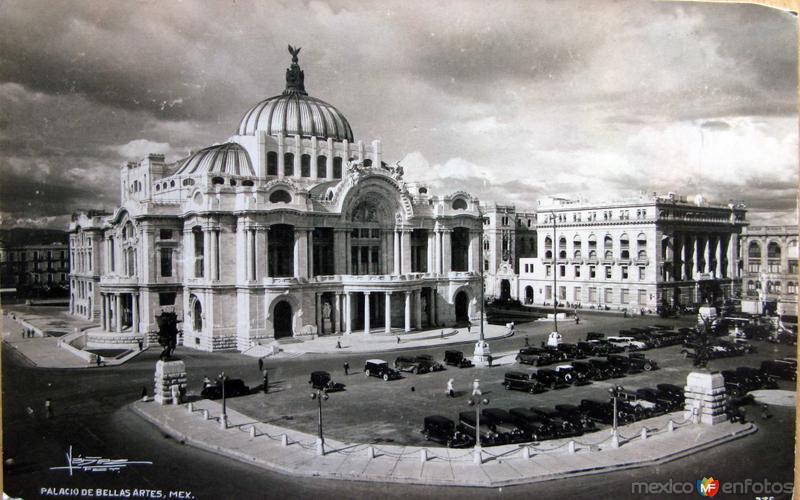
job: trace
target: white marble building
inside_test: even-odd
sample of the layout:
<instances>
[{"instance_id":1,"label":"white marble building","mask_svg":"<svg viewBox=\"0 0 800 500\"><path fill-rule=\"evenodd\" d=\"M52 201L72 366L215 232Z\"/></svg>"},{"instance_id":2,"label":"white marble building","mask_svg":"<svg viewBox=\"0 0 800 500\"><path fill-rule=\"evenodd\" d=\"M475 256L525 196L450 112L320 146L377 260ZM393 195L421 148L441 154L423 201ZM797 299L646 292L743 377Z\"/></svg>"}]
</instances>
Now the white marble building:
<instances>
[{"instance_id":1,"label":"white marble building","mask_svg":"<svg viewBox=\"0 0 800 500\"><path fill-rule=\"evenodd\" d=\"M795 224L785 226L766 226L748 227L743 239L744 274L743 278L742 311L751 313L760 314L765 312L792 317L796 323L797 309L798 255L798 229Z\"/></svg>"},{"instance_id":2,"label":"white marble building","mask_svg":"<svg viewBox=\"0 0 800 500\"><path fill-rule=\"evenodd\" d=\"M101 222L78 215L70 227L73 251L86 251L86 241L91 241L92 271L100 274L94 304L104 333L132 336L156 332L155 316L163 310L175 310L182 319L184 345L203 350L246 349L257 343L280 337L406 331L466 321L476 316L481 225L478 200L464 192L436 196L424 185L406 182L401 168L383 162L380 142L356 142L347 119L336 108L307 94L295 53L281 94L261 101L245 113L234 135L170 165L158 154L123 166L120 171L121 205Z\"/></svg>"},{"instance_id":3,"label":"white marble building","mask_svg":"<svg viewBox=\"0 0 800 500\"><path fill-rule=\"evenodd\" d=\"M700 198L692 201L672 194L665 196L652 195L616 202L595 203L560 199L541 200L536 213L536 257L519 259L520 274L512 296L524 302L541 305L552 304L555 296L562 305L567 303L629 311L654 310L662 303L687 305L717 298L730 298L738 291L741 276L740 235L745 226L745 208L740 205L712 206Z\"/></svg>"}]
</instances>

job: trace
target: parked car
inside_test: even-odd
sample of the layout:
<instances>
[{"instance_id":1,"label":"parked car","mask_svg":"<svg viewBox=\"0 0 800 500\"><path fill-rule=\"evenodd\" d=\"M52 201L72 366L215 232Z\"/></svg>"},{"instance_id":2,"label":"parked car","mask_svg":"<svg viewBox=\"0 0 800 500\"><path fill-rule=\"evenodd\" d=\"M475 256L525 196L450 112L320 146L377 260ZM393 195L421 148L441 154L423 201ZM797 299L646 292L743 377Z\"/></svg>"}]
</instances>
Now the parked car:
<instances>
[{"instance_id":1,"label":"parked car","mask_svg":"<svg viewBox=\"0 0 800 500\"><path fill-rule=\"evenodd\" d=\"M473 367L473 362L464 356L463 352L454 350L446 350L445 353L444 360L445 364L455 366L462 368Z\"/></svg>"},{"instance_id":2,"label":"parked car","mask_svg":"<svg viewBox=\"0 0 800 500\"><path fill-rule=\"evenodd\" d=\"M628 336L609 336L606 340L613 345L629 350L642 350L648 347L644 342L636 340L632 337Z\"/></svg>"},{"instance_id":3,"label":"parked car","mask_svg":"<svg viewBox=\"0 0 800 500\"><path fill-rule=\"evenodd\" d=\"M444 365L434 360L432 355L426 354L420 354L415 357L415 361L421 366L419 367L423 367L429 372L436 372L440 371L445 370Z\"/></svg>"},{"instance_id":4,"label":"parked car","mask_svg":"<svg viewBox=\"0 0 800 500\"><path fill-rule=\"evenodd\" d=\"M664 394L653 388L642 388L635 391L637 397L655 404L657 408L659 408L665 412L670 412L677 411L683 408L683 397L678 398Z\"/></svg>"},{"instance_id":5,"label":"parked car","mask_svg":"<svg viewBox=\"0 0 800 500\"><path fill-rule=\"evenodd\" d=\"M582 425L577 425L572 421L563 417L559 412L554 409L539 407L531 407L530 410L545 419L550 424L558 438L579 436L583 434Z\"/></svg>"},{"instance_id":6,"label":"parked car","mask_svg":"<svg viewBox=\"0 0 800 500\"><path fill-rule=\"evenodd\" d=\"M523 429L516 425L516 420L507 411L496 408L483 408L481 412L481 421L486 421L487 425L496 432L501 435L506 443L518 443L528 441L529 437Z\"/></svg>"},{"instance_id":7,"label":"parked car","mask_svg":"<svg viewBox=\"0 0 800 500\"><path fill-rule=\"evenodd\" d=\"M527 347L520 350L516 358L517 361L522 364L528 364L538 366L550 364L554 362L553 354L546 349L534 347Z\"/></svg>"},{"instance_id":8,"label":"parked car","mask_svg":"<svg viewBox=\"0 0 800 500\"><path fill-rule=\"evenodd\" d=\"M603 380L608 377L603 377L593 366L590 362L586 361L575 361L571 363L571 365L574 371L582 374L587 383L592 380Z\"/></svg>"},{"instance_id":9,"label":"parked car","mask_svg":"<svg viewBox=\"0 0 800 500\"><path fill-rule=\"evenodd\" d=\"M751 384L751 380L747 376L732 370L723 370L720 374L723 376L726 392L734 397L741 397L754 388Z\"/></svg>"},{"instance_id":10,"label":"parked car","mask_svg":"<svg viewBox=\"0 0 800 500\"><path fill-rule=\"evenodd\" d=\"M605 401L587 399L583 399L580 403L579 408L588 418L606 424L612 424L614 417L614 407L613 403ZM617 420L618 424L624 424L634 421L633 415L619 405L617 409Z\"/></svg>"},{"instance_id":11,"label":"parked car","mask_svg":"<svg viewBox=\"0 0 800 500\"><path fill-rule=\"evenodd\" d=\"M479 432L480 436L480 444L483 446L489 446L505 444L505 441L501 435L489 427L484 420L481 420ZM459 412L459 423L456 430L465 434L469 434L475 437L476 429L476 417L473 411Z\"/></svg>"},{"instance_id":12,"label":"parked car","mask_svg":"<svg viewBox=\"0 0 800 500\"><path fill-rule=\"evenodd\" d=\"M565 374L555 371L557 370L540 368L535 371L535 376L538 381L545 386L554 389L563 388L569 385L565 379Z\"/></svg>"},{"instance_id":13,"label":"parked car","mask_svg":"<svg viewBox=\"0 0 800 500\"><path fill-rule=\"evenodd\" d=\"M503 385L507 390L520 390L532 393L532 394L546 391L546 387L538 380L535 374L518 371L510 371L505 373Z\"/></svg>"},{"instance_id":14,"label":"parked car","mask_svg":"<svg viewBox=\"0 0 800 500\"><path fill-rule=\"evenodd\" d=\"M576 370L572 364L564 364L555 366L555 371L563 374L564 380L567 384L582 385L589 383L588 377L584 371L580 370Z\"/></svg>"},{"instance_id":15,"label":"parked car","mask_svg":"<svg viewBox=\"0 0 800 500\"><path fill-rule=\"evenodd\" d=\"M775 378L786 380L796 381L797 373L797 367L790 362L779 360L766 360L761 363L761 371L763 372L768 376Z\"/></svg>"},{"instance_id":16,"label":"parked car","mask_svg":"<svg viewBox=\"0 0 800 500\"><path fill-rule=\"evenodd\" d=\"M400 371L410 372L416 374L421 374L443 370L444 368L442 365L434 361L432 357L428 355L420 355L418 356L401 356L397 357L394 363L394 368Z\"/></svg>"},{"instance_id":17,"label":"parked car","mask_svg":"<svg viewBox=\"0 0 800 500\"><path fill-rule=\"evenodd\" d=\"M457 430L454 422L450 419L446 417L438 415L432 415L424 418L422 433L426 440L440 443L450 448L462 448L474 446L474 437Z\"/></svg>"},{"instance_id":18,"label":"parked car","mask_svg":"<svg viewBox=\"0 0 800 500\"><path fill-rule=\"evenodd\" d=\"M606 360L593 358L588 361L595 369L600 376L605 379L611 378L615 378L624 376L624 371L622 368L613 365Z\"/></svg>"},{"instance_id":19,"label":"parked car","mask_svg":"<svg viewBox=\"0 0 800 500\"><path fill-rule=\"evenodd\" d=\"M539 415L526 408L513 408L509 410L509 414L516 419L516 425L524 431L529 439L533 441L540 441L555 438L557 435L550 422L543 418Z\"/></svg>"},{"instance_id":20,"label":"parked car","mask_svg":"<svg viewBox=\"0 0 800 500\"><path fill-rule=\"evenodd\" d=\"M645 357L644 353L640 353L631 353L627 356L631 363L634 367L646 371L650 371L655 370L659 368L657 362L650 358Z\"/></svg>"},{"instance_id":21,"label":"parked car","mask_svg":"<svg viewBox=\"0 0 800 500\"><path fill-rule=\"evenodd\" d=\"M753 386L757 389L776 389L778 386L774 379L766 375L759 369L752 367L742 366L736 368L736 371L744 375L750 379Z\"/></svg>"},{"instance_id":22,"label":"parked car","mask_svg":"<svg viewBox=\"0 0 800 500\"><path fill-rule=\"evenodd\" d=\"M385 360L377 359L369 359L365 362L364 373L367 377L372 376L381 378L385 381L402 378L398 370L391 368Z\"/></svg>"},{"instance_id":23,"label":"parked car","mask_svg":"<svg viewBox=\"0 0 800 500\"><path fill-rule=\"evenodd\" d=\"M571 404L559 404L554 407L561 417L570 421L584 432L592 432L596 430L596 426L594 422L581 412L579 407Z\"/></svg>"},{"instance_id":24,"label":"parked car","mask_svg":"<svg viewBox=\"0 0 800 500\"><path fill-rule=\"evenodd\" d=\"M609 354L606 358L612 366L620 368L623 372L627 374L632 373L637 373L643 371L638 365L633 363L631 359L626 356L618 354Z\"/></svg>"},{"instance_id":25,"label":"parked car","mask_svg":"<svg viewBox=\"0 0 800 500\"><path fill-rule=\"evenodd\" d=\"M240 379L225 379L224 384L224 393L226 398L235 397L249 394L250 388ZM202 389L201 394L202 397L214 400L219 399L223 397L223 386L218 380L210 385L208 385Z\"/></svg>"},{"instance_id":26,"label":"parked car","mask_svg":"<svg viewBox=\"0 0 800 500\"><path fill-rule=\"evenodd\" d=\"M566 354L567 358L565 359L581 359L587 356L576 344L566 343L561 343L557 346L557 350Z\"/></svg>"},{"instance_id":27,"label":"parked car","mask_svg":"<svg viewBox=\"0 0 800 500\"><path fill-rule=\"evenodd\" d=\"M684 404L685 398L684 388L673 384L662 383L657 385L656 387L658 391L664 398L673 400L678 404L682 406Z\"/></svg>"},{"instance_id":28,"label":"parked car","mask_svg":"<svg viewBox=\"0 0 800 500\"><path fill-rule=\"evenodd\" d=\"M344 390L345 385L341 383L337 383L332 381L330 373L325 371L315 371L311 373L309 382L312 386L313 389L317 389L324 390L328 392L334 392Z\"/></svg>"},{"instance_id":29,"label":"parked car","mask_svg":"<svg viewBox=\"0 0 800 500\"><path fill-rule=\"evenodd\" d=\"M586 335L586 339L587 341L604 339L605 338L605 334L600 332L588 332Z\"/></svg>"}]
</instances>

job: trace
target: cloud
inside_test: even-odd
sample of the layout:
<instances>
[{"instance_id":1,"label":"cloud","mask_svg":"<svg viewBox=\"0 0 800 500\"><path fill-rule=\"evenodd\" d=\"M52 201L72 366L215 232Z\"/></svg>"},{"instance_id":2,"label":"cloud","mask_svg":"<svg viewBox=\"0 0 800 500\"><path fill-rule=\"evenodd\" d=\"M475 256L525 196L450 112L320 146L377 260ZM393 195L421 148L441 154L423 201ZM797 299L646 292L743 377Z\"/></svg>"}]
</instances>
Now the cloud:
<instances>
[{"instance_id":1,"label":"cloud","mask_svg":"<svg viewBox=\"0 0 800 500\"><path fill-rule=\"evenodd\" d=\"M144 139L135 139L125 144L113 146L108 146L107 149L116 153L122 157L131 160L136 160L151 154L173 154L173 147L168 143L151 141Z\"/></svg>"}]
</instances>

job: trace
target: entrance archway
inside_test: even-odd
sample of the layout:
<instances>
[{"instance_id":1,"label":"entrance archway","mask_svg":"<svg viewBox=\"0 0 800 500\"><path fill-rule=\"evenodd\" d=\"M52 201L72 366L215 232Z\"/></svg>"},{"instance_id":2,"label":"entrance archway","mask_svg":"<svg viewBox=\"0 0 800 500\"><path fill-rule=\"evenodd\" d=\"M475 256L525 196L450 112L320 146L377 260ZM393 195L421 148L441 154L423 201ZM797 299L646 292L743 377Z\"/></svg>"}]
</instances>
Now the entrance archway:
<instances>
[{"instance_id":1,"label":"entrance archway","mask_svg":"<svg viewBox=\"0 0 800 500\"><path fill-rule=\"evenodd\" d=\"M510 300L511 292L511 288L510 283L507 279L502 279L500 286L500 301L506 301Z\"/></svg>"},{"instance_id":2,"label":"entrance archway","mask_svg":"<svg viewBox=\"0 0 800 500\"><path fill-rule=\"evenodd\" d=\"M284 300L275 305L273 314L274 318L273 324L274 326L274 335L275 339L293 336L292 321L292 308L290 304Z\"/></svg>"},{"instance_id":3,"label":"entrance archway","mask_svg":"<svg viewBox=\"0 0 800 500\"><path fill-rule=\"evenodd\" d=\"M533 302L533 290L532 286L527 286L525 289L525 303L528 304L532 304Z\"/></svg>"},{"instance_id":4,"label":"entrance archway","mask_svg":"<svg viewBox=\"0 0 800 500\"><path fill-rule=\"evenodd\" d=\"M194 332L201 332L203 328L202 311L202 306L199 300L194 296L194 302L192 310L193 328Z\"/></svg>"},{"instance_id":5,"label":"entrance archway","mask_svg":"<svg viewBox=\"0 0 800 500\"><path fill-rule=\"evenodd\" d=\"M468 308L468 295L463 291L461 291L456 294L455 299L455 312L456 322L460 323L469 321Z\"/></svg>"}]
</instances>

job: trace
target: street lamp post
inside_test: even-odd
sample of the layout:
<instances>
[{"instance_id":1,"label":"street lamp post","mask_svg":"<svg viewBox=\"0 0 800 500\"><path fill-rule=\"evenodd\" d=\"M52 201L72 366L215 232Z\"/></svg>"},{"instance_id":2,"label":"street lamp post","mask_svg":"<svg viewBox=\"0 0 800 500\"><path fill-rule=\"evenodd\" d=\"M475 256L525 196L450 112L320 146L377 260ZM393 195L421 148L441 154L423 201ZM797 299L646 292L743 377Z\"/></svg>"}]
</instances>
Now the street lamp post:
<instances>
[{"instance_id":1,"label":"street lamp post","mask_svg":"<svg viewBox=\"0 0 800 500\"><path fill-rule=\"evenodd\" d=\"M557 281L557 273L556 269L557 267L556 260L558 245L557 246L556 229L556 217L555 212L551 212L553 224L553 273L553 294L554 328L554 332L558 333L557 313L558 315L557 306L558 302Z\"/></svg>"},{"instance_id":2,"label":"street lamp post","mask_svg":"<svg viewBox=\"0 0 800 500\"><path fill-rule=\"evenodd\" d=\"M608 389L608 390L612 397L613 401L613 413L612 436L612 447L619 447L618 428L618 398L619 392L624 389L620 386L616 386Z\"/></svg>"},{"instance_id":3,"label":"street lamp post","mask_svg":"<svg viewBox=\"0 0 800 500\"><path fill-rule=\"evenodd\" d=\"M225 382L227 379L227 377L223 371L217 377L221 385L222 395L222 403L221 426L225 429L227 426L226 398L225 389Z\"/></svg>"},{"instance_id":4,"label":"street lamp post","mask_svg":"<svg viewBox=\"0 0 800 500\"><path fill-rule=\"evenodd\" d=\"M480 437L480 409L482 405L488 405L490 402L488 398L483 398L477 397L474 399L470 399L468 402L469 406L474 406L476 413L475 437L474 458L475 463L478 464L482 463Z\"/></svg>"},{"instance_id":5,"label":"street lamp post","mask_svg":"<svg viewBox=\"0 0 800 500\"><path fill-rule=\"evenodd\" d=\"M483 367L488 366L491 353L488 342L485 341L484 328L484 306L485 302L484 295L484 272L483 249L484 240L483 239L483 216L480 207L478 207L478 212L481 223L481 232L479 250L480 299L480 333L478 342L475 344L473 356L473 364L477 367Z\"/></svg>"},{"instance_id":6,"label":"street lamp post","mask_svg":"<svg viewBox=\"0 0 800 500\"><path fill-rule=\"evenodd\" d=\"M324 455L324 441L323 430L322 417L322 404L323 400L327 401L329 399L329 395L327 393L324 389L317 389L311 393L311 398L317 400L318 404L318 429L319 443L318 452L320 455Z\"/></svg>"}]
</instances>

